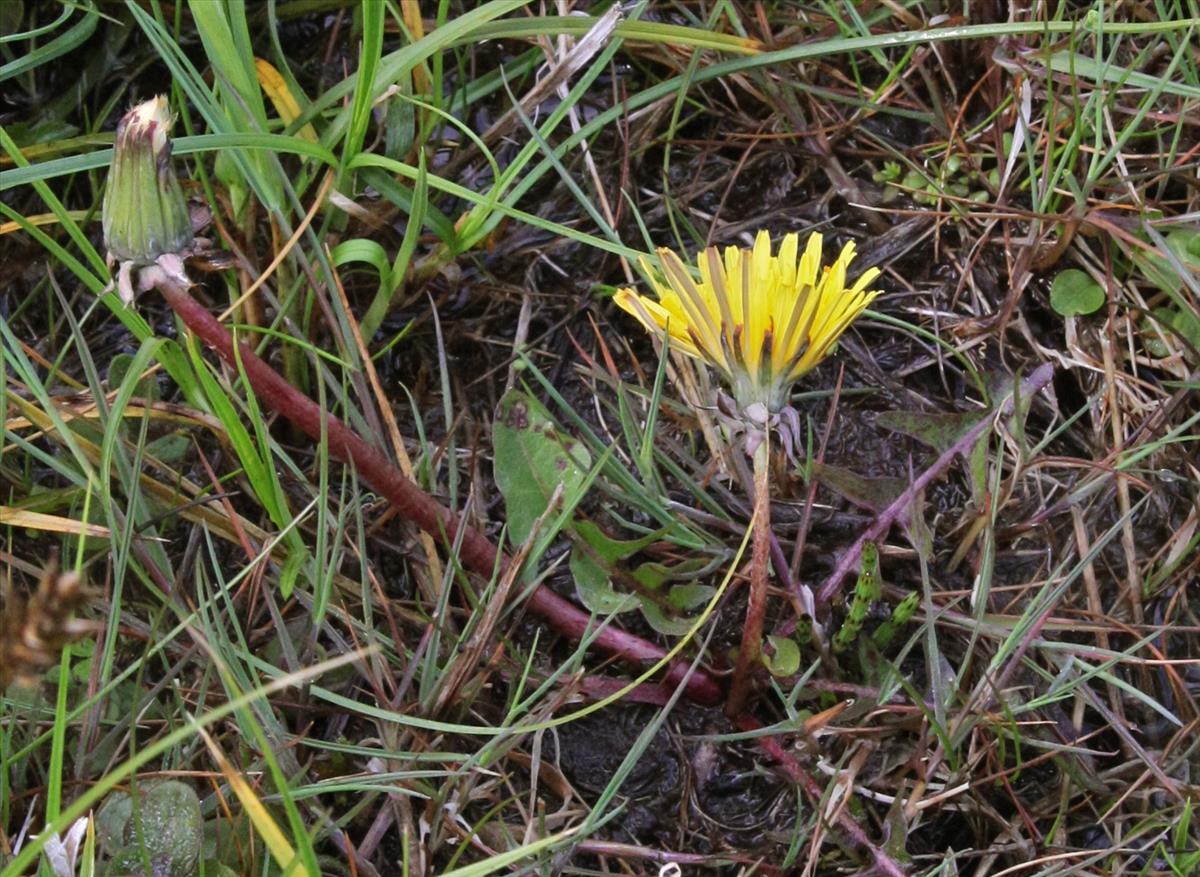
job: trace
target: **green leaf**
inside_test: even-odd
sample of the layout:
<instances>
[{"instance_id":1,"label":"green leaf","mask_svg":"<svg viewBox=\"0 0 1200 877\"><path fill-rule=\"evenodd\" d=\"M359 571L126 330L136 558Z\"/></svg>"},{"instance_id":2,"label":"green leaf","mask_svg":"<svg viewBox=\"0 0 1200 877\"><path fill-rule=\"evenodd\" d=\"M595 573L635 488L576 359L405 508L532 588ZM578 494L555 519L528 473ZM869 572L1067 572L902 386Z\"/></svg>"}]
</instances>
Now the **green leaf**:
<instances>
[{"instance_id":1,"label":"green leaf","mask_svg":"<svg viewBox=\"0 0 1200 877\"><path fill-rule=\"evenodd\" d=\"M63 120L55 119L44 119L28 123L16 123L8 125L8 132L13 141L27 153L31 147L43 144L54 144L58 141L70 139L79 133L79 128Z\"/></svg>"},{"instance_id":2,"label":"green leaf","mask_svg":"<svg viewBox=\"0 0 1200 877\"><path fill-rule=\"evenodd\" d=\"M115 354L109 364L107 379L110 388L120 387L124 383L134 359L133 355L126 353ZM137 380L136 384L132 391L132 395L156 402L160 396L158 384L151 375Z\"/></svg>"},{"instance_id":3,"label":"green leaf","mask_svg":"<svg viewBox=\"0 0 1200 877\"><path fill-rule=\"evenodd\" d=\"M904 865L911 864L912 858L906 847L909 831L909 823L905 816L904 798L897 794L890 806L885 819L886 827L883 832L884 842L884 849L895 862Z\"/></svg>"},{"instance_id":4,"label":"green leaf","mask_svg":"<svg viewBox=\"0 0 1200 877\"><path fill-rule=\"evenodd\" d=\"M1167 293L1178 292L1184 285L1184 280L1175 264L1157 248L1145 249L1138 247L1131 250L1132 261L1145 277L1162 291ZM1178 229L1165 235L1165 245L1180 267L1193 273L1200 273L1200 232Z\"/></svg>"},{"instance_id":5,"label":"green leaf","mask_svg":"<svg viewBox=\"0 0 1200 877\"><path fill-rule=\"evenodd\" d=\"M813 468L813 475L823 486L857 506L876 513L881 512L893 503L907 488L908 484L906 480L892 477L869 477L860 475L847 468L823 463L814 463Z\"/></svg>"},{"instance_id":6,"label":"green leaf","mask_svg":"<svg viewBox=\"0 0 1200 877\"><path fill-rule=\"evenodd\" d=\"M983 417L981 412L934 413L902 410L881 412L876 418L876 423L884 428L910 436L933 448L939 453L944 452Z\"/></svg>"},{"instance_id":7,"label":"green leaf","mask_svg":"<svg viewBox=\"0 0 1200 877\"><path fill-rule=\"evenodd\" d=\"M1188 97L1194 99L1200 95L1200 91L1192 84L1167 76L1159 76L1135 70L1130 70L1086 54L1065 50L1052 53L1048 65L1053 72L1069 75L1073 80L1077 77L1097 82L1108 82L1123 88L1133 88Z\"/></svg>"},{"instance_id":8,"label":"green leaf","mask_svg":"<svg viewBox=\"0 0 1200 877\"><path fill-rule=\"evenodd\" d=\"M146 453L164 464L173 465L180 463L191 449L192 442L188 435L181 431L176 431L162 436L149 442L146 446Z\"/></svg>"},{"instance_id":9,"label":"green leaf","mask_svg":"<svg viewBox=\"0 0 1200 877\"><path fill-rule=\"evenodd\" d=\"M877 425L912 437L933 448L940 454L949 449L985 415L981 412L934 413L896 410L883 412L876 417ZM973 500L979 504L986 491L986 473L988 433L984 432L962 455L967 464L971 482Z\"/></svg>"},{"instance_id":10,"label":"green leaf","mask_svg":"<svg viewBox=\"0 0 1200 877\"><path fill-rule=\"evenodd\" d=\"M78 4L72 4L69 8L73 11L82 10L83 15L81 19L59 35L27 51L14 52L15 57L0 66L0 83L75 51L91 36L100 20L100 14L94 9ZM58 21L63 21L66 16L65 11Z\"/></svg>"},{"instance_id":11,"label":"green leaf","mask_svg":"<svg viewBox=\"0 0 1200 877\"><path fill-rule=\"evenodd\" d=\"M570 569L576 585L576 591L581 603L589 610L599 615L617 614L627 612L637 607L640 601L636 594L620 593L613 588L609 570L594 559L577 545L572 551L570 558Z\"/></svg>"},{"instance_id":12,"label":"green leaf","mask_svg":"<svg viewBox=\"0 0 1200 877\"><path fill-rule=\"evenodd\" d=\"M1177 850L1183 850L1188 847L1190 838L1189 832L1191 817L1191 799L1185 799L1183 811L1178 818L1174 833L1174 848Z\"/></svg>"},{"instance_id":13,"label":"green leaf","mask_svg":"<svg viewBox=\"0 0 1200 877\"><path fill-rule=\"evenodd\" d=\"M382 283L364 316L361 325L363 339L371 340L391 306L392 302L402 292L410 264L426 220L426 214L434 209L428 204L428 176L426 170L424 149L418 153L418 172L412 192L405 233L394 263L387 269L387 281ZM381 268L381 278L385 275Z\"/></svg>"},{"instance_id":14,"label":"green leaf","mask_svg":"<svg viewBox=\"0 0 1200 877\"><path fill-rule=\"evenodd\" d=\"M347 133L343 140L343 149L341 167L345 168L347 161L361 151L369 125L376 94L374 75L379 65L382 52L386 5L382 3L364 3L360 10L360 50L351 113Z\"/></svg>"},{"instance_id":15,"label":"green leaf","mask_svg":"<svg viewBox=\"0 0 1200 877\"><path fill-rule=\"evenodd\" d=\"M592 463L591 455L583 444L563 434L557 424L539 402L521 390L511 390L501 399L493 432L495 481L505 500L510 542L521 545L530 535L535 523L548 508L550 499L560 484L563 488L563 502L571 505L577 501L579 492L584 489Z\"/></svg>"},{"instance_id":16,"label":"green leaf","mask_svg":"<svg viewBox=\"0 0 1200 877\"><path fill-rule=\"evenodd\" d=\"M575 527L576 534L583 539L598 558L611 565L630 557L654 542L664 537L666 530L655 531L633 540L621 540L611 537L597 525L589 521L581 521Z\"/></svg>"},{"instance_id":17,"label":"green leaf","mask_svg":"<svg viewBox=\"0 0 1200 877\"><path fill-rule=\"evenodd\" d=\"M580 600L590 611L603 615L627 612L639 606L639 595L619 592L613 588L611 578L618 563L630 557L661 536L661 532L652 533L635 540L618 540L611 537L592 522L580 521L574 527L575 535L579 537L571 553L570 566Z\"/></svg>"},{"instance_id":18,"label":"green leaf","mask_svg":"<svg viewBox=\"0 0 1200 877\"><path fill-rule=\"evenodd\" d=\"M1189 310L1178 310L1172 317L1170 321L1171 327L1185 340L1193 347L1200 348L1200 314Z\"/></svg>"},{"instance_id":19,"label":"green leaf","mask_svg":"<svg viewBox=\"0 0 1200 877\"><path fill-rule=\"evenodd\" d=\"M708 570L713 562L700 558L693 558L672 566L656 562L648 562L641 565L633 572L634 579L645 591L641 596L641 609L648 623L659 633L675 636L685 635L693 624L686 614L705 605L716 591L714 587L695 583L694 579ZM672 581L684 580L681 584L670 585Z\"/></svg>"},{"instance_id":20,"label":"green leaf","mask_svg":"<svg viewBox=\"0 0 1200 877\"><path fill-rule=\"evenodd\" d=\"M253 394L247 389L246 402L255 431L253 435L243 422L233 402L213 375L195 346L189 346L194 371L208 403L208 408L221 422L255 495L274 524L281 530L287 529L286 539L290 553L296 556L285 561L280 579L280 590L284 597L289 597L300 567L308 555L307 549L297 530L288 526L292 523L292 515L272 457L270 440Z\"/></svg>"},{"instance_id":21,"label":"green leaf","mask_svg":"<svg viewBox=\"0 0 1200 877\"><path fill-rule=\"evenodd\" d=\"M1144 314L1139 323L1139 329L1145 349L1152 357L1163 358L1172 354L1174 345L1168 342L1172 332L1192 347L1200 348L1200 316L1189 309L1179 309L1168 306L1161 306L1153 309L1150 314Z\"/></svg>"},{"instance_id":22,"label":"green leaf","mask_svg":"<svg viewBox=\"0 0 1200 877\"><path fill-rule=\"evenodd\" d=\"M115 792L109 796L96 817L97 831L102 846L114 856L107 873L111 875L143 875L144 862L150 862L156 875L161 873L173 877L190 877L196 873L203 837L201 812L199 798L190 786L174 779L139 784L136 791L137 800L123 792Z\"/></svg>"},{"instance_id":23,"label":"green leaf","mask_svg":"<svg viewBox=\"0 0 1200 877\"><path fill-rule=\"evenodd\" d=\"M784 677L794 675L799 671L801 655L799 647L795 641L787 637L768 635L767 640L767 646L762 653L762 659L765 666L772 675Z\"/></svg>"},{"instance_id":24,"label":"green leaf","mask_svg":"<svg viewBox=\"0 0 1200 877\"><path fill-rule=\"evenodd\" d=\"M1079 269L1067 269L1058 273L1052 284L1050 299L1051 306L1060 315L1066 317L1091 314L1104 305L1105 293L1102 287L1089 275Z\"/></svg>"},{"instance_id":25,"label":"green leaf","mask_svg":"<svg viewBox=\"0 0 1200 877\"><path fill-rule=\"evenodd\" d=\"M244 0L216 3L205 0L189 0L188 6L208 59L214 69L214 84L207 101L195 103L217 131L252 133L266 132L269 128L262 90L259 84ZM280 165L265 153L240 153L224 151L218 154L215 169L219 178L231 188L236 210L240 210L248 183L268 210L283 212L284 183ZM202 82L192 82L195 88L205 87Z\"/></svg>"}]
</instances>

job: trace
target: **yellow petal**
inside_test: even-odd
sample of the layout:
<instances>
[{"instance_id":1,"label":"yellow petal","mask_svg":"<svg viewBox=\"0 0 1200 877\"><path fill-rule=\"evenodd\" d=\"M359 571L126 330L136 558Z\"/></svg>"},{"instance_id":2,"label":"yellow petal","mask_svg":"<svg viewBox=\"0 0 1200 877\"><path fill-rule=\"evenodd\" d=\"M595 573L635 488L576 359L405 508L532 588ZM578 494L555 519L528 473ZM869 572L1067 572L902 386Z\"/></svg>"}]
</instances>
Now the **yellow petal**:
<instances>
[{"instance_id":1,"label":"yellow petal","mask_svg":"<svg viewBox=\"0 0 1200 877\"><path fill-rule=\"evenodd\" d=\"M624 288L617 291L613 299L616 304L641 322L645 329L652 334L659 335L665 332L670 335L670 347L697 358L704 358L687 331L687 319L678 314L673 314L659 303L638 295L632 289Z\"/></svg>"},{"instance_id":2,"label":"yellow petal","mask_svg":"<svg viewBox=\"0 0 1200 877\"><path fill-rule=\"evenodd\" d=\"M815 287L818 283L823 242L821 233L815 232L810 235L802 258L799 265L797 279L797 285L807 284Z\"/></svg>"},{"instance_id":3,"label":"yellow petal","mask_svg":"<svg viewBox=\"0 0 1200 877\"><path fill-rule=\"evenodd\" d=\"M692 274L680 258L669 250L659 250L662 275L642 260L658 300L637 295L632 289L619 290L614 300L651 332L668 332L674 348L711 364L729 382L741 408L765 403L774 410L785 403L791 383L821 360L840 336L879 293L869 288L879 275L878 269L867 269L847 288L847 276L856 252L854 242L847 243L830 266L821 267L823 237L818 233L810 234L801 255L798 234L785 234L773 255L769 233L760 230L751 247L708 248L696 256L697 272Z\"/></svg>"}]
</instances>

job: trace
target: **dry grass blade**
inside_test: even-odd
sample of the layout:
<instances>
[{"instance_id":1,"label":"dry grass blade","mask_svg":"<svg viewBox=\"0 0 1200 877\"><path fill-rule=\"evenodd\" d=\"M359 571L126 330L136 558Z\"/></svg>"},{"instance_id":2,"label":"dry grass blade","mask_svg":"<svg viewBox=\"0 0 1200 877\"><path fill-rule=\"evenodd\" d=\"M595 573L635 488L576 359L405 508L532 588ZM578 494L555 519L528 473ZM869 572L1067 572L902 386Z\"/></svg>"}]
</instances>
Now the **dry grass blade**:
<instances>
[{"instance_id":1,"label":"dry grass blade","mask_svg":"<svg viewBox=\"0 0 1200 877\"><path fill-rule=\"evenodd\" d=\"M197 725L197 733L201 736L223 775L251 820L255 830L266 846L278 867L298 877L310 877L308 870L299 859L293 846L274 818L242 774L236 770L209 732Z\"/></svg>"}]
</instances>

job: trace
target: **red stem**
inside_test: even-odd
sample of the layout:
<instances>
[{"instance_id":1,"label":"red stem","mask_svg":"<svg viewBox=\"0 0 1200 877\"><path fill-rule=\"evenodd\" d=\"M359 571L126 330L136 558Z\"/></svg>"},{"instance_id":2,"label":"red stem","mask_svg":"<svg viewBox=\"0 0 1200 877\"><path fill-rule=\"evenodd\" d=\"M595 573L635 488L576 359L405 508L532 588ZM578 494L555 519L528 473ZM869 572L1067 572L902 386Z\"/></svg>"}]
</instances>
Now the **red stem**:
<instances>
[{"instance_id":1,"label":"red stem","mask_svg":"<svg viewBox=\"0 0 1200 877\"><path fill-rule=\"evenodd\" d=\"M331 456L354 465L360 478L390 501L401 515L435 537L444 536L449 545L459 536L460 524L456 517L400 472L380 451L291 385L244 344L239 343L236 358L231 333L181 285L165 278L158 283L158 290L189 329L235 368L241 367L259 399L318 442L324 428ZM550 623L555 629L577 643L597 627L593 617L545 586L538 586L526 601L527 608ZM618 657L637 668L660 661L665 654L665 649L609 624L591 640L592 647ZM464 566L487 578L506 567L510 560L483 534L472 527L463 528L459 558ZM714 678L698 668L688 676L689 663L676 659L670 666L665 681L676 686L686 677L686 694L697 703L713 705L721 701L721 687Z\"/></svg>"},{"instance_id":2,"label":"red stem","mask_svg":"<svg viewBox=\"0 0 1200 877\"><path fill-rule=\"evenodd\" d=\"M769 490L770 485L769 476L770 452L769 431L764 435L754 454L754 502L752 556L747 608L740 646L726 704L726 714L732 718L741 714L749 692L752 670L759 663L767 606L769 575L769 555L771 528Z\"/></svg>"},{"instance_id":3,"label":"red stem","mask_svg":"<svg viewBox=\"0 0 1200 877\"><path fill-rule=\"evenodd\" d=\"M824 791L798 761L771 736L761 736L756 739L763 750L777 761L781 770L808 795L815 805L820 805L823 800ZM847 807L838 807L837 822L855 844L869 853L874 861L875 872L888 877L907 877L907 872L889 855L869 839L864 830L855 822ZM750 714L743 714L737 718L736 723L743 731L750 732L762 730L764 725Z\"/></svg>"}]
</instances>

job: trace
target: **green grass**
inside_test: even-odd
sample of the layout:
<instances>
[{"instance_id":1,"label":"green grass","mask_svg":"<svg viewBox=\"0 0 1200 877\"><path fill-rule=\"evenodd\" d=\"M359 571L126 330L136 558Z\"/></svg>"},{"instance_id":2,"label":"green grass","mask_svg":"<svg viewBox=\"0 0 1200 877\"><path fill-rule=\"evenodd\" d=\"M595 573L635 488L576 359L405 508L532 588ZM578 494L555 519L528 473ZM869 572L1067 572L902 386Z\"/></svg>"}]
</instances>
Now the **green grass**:
<instances>
[{"instance_id":1,"label":"green grass","mask_svg":"<svg viewBox=\"0 0 1200 877\"><path fill-rule=\"evenodd\" d=\"M0 4L0 319L4 581L27 596L51 556L87 580L90 635L36 664L37 684L0 690L0 877L52 872L40 848L116 790L171 775L197 791L207 831L237 838L204 851L205 872L298 873L457 874L772 866L834 875L868 867L871 849L850 840L852 826L908 874L1190 874L1200 839L1191 810L1198 624L1187 585L1196 577L1200 236L1195 234L1199 13L1184 3L1052 8L1040 19L982 23L974 6L747 3L635 3L562 85L534 103L522 100L603 14L549 15L525 0L424 4L421 26L394 1L311 0L102 3ZM604 568L642 602L600 623L632 631L720 676L730 670L744 612L749 484L713 404L714 378L681 358L666 359L608 299L652 247L742 243L759 227L851 239L885 270L882 296L794 397L809 439L800 461L775 460L773 532L800 585L815 590L875 514L818 476L817 456L878 488L918 476L941 451L885 427L880 411L984 415L1016 377L1052 362L1054 389L994 419L980 457L952 465L880 544L885 595L865 630L912 590L921 593L918 615L881 654L806 646L798 675L757 680L752 732L674 691L629 684L651 668L622 667L551 631L521 608L539 581L574 600L578 558L642 541ZM465 570L451 546L398 520L353 469L291 427L186 330L154 292L128 310L110 292L98 216L115 121L130 102L165 87L177 116L174 167L235 267L203 276L196 294L247 342L301 390L386 452L444 505L524 559L508 578ZM532 532L515 539L494 476L495 405L514 386L542 402L565 443L587 449L579 489L535 510ZM1050 283L1066 267L1085 270L1106 292L1095 315L1062 318L1049 305ZM776 569L767 632L792 624L803 595ZM107 528L103 537L12 524L10 508ZM82 856L100 874L113 850L101 839ZM829 637L847 611L842 603L818 608ZM782 770L761 746L768 737L795 760ZM921 219L900 246L886 232ZM249 786L231 783L218 751ZM649 703L608 702L631 690Z\"/></svg>"}]
</instances>

